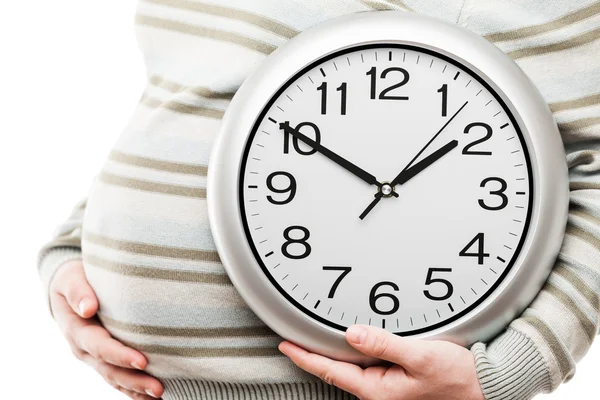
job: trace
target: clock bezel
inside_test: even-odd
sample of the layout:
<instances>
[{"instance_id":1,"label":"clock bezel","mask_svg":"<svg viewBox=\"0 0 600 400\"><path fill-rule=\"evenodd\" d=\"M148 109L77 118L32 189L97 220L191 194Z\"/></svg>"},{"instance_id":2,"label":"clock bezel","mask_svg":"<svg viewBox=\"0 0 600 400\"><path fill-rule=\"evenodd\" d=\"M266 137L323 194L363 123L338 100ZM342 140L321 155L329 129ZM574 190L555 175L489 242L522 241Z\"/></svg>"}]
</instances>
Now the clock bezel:
<instances>
[{"instance_id":1,"label":"clock bezel","mask_svg":"<svg viewBox=\"0 0 600 400\"><path fill-rule=\"evenodd\" d=\"M247 78L230 105L223 120L221 133L213 150L209 167L208 188L209 219L216 246L228 274L239 293L254 312L279 335L312 351L338 359L364 364L374 361L360 354L346 343L343 333L311 318L289 302L271 282L268 275L264 273L247 240L240 211L239 186L242 158L250 133L267 104L286 82L309 65L333 53L352 47L380 43L412 45L437 52L458 62L475 76L482 78L510 111L514 126L520 129L528 151L533 183L530 225L520 251L510 271L497 288L469 313L437 329L415 337L449 340L462 345L491 338L499 332L533 300L550 272L564 236L568 206L568 180L565 154L556 124L545 102L533 84L511 59L491 44L472 32L434 18L393 11L352 14L329 21L302 33L272 54L261 66Z\"/></svg>"}]
</instances>

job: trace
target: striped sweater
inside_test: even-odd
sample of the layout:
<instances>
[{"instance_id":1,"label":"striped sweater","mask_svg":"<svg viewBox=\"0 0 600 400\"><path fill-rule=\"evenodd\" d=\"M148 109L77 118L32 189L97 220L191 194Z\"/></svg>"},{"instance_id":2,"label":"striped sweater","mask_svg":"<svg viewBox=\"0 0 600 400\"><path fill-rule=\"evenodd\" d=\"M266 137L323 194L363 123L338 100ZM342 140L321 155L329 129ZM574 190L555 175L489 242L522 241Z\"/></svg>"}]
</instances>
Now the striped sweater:
<instances>
[{"instance_id":1,"label":"striped sweater","mask_svg":"<svg viewBox=\"0 0 600 400\"><path fill-rule=\"evenodd\" d=\"M564 244L548 282L528 309L493 341L472 346L480 382L487 399L529 399L540 392L549 392L574 375L576 362L584 356L598 332L600 305L600 56L600 2L588 0L506 0L252 0L140 0L136 19L137 33L149 76L142 99L92 186L87 202L81 202L40 253L39 271L46 287L64 261L83 257L86 274L100 301L100 319L115 338L141 351L149 358L149 372L165 382L165 400L222 399L336 399L350 396L299 370L276 349L280 339L248 309L228 279L215 250L207 218L206 179L210 151L229 101L246 76L274 50L301 31L323 21L343 14L372 10L400 9L431 15L457 24L480 34L511 56L539 88L554 114L567 151L571 193L569 220Z\"/></svg>"}]
</instances>

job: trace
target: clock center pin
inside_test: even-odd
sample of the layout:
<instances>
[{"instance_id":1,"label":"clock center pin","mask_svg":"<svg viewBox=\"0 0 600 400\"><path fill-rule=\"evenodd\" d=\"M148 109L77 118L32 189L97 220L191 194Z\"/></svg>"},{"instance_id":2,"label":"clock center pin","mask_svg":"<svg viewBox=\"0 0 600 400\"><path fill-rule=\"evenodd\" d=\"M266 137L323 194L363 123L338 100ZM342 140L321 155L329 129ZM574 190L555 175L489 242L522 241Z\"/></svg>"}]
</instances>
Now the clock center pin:
<instances>
[{"instance_id":1,"label":"clock center pin","mask_svg":"<svg viewBox=\"0 0 600 400\"><path fill-rule=\"evenodd\" d=\"M394 192L394 188L388 183L386 182L381 185L380 190L384 197L391 197L393 192Z\"/></svg>"}]
</instances>

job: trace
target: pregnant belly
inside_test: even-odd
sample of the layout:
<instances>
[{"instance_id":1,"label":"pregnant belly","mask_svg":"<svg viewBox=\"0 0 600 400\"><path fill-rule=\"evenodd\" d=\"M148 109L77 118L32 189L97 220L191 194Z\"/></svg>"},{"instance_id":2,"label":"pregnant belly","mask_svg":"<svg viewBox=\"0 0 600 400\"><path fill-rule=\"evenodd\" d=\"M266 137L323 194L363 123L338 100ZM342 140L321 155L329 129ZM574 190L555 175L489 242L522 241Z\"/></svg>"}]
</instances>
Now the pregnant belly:
<instances>
[{"instance_id":1,"label":"pregnant belly","mask_svg":"<svg viewBox=\"0 0 600 400\"><path fill-rule=\"evenodd\" d=\"M296 380L302 376L276 349L281 339L263 324L247 307L229 280L220 262L213 243L208 222L205 196L177 196L136 188L135 182L114 179L101 175L90 194L84 220L83 255L86 274L99 299L101 321L115 338L145 353L150 362L150 373L160 377L169 377L237 381L243 376L243 381L259 381L273 376ZM254 368L257 357L265 360L265 368ZM239 362L248 358L248 363Z\"/></svg>"}]
</instances>

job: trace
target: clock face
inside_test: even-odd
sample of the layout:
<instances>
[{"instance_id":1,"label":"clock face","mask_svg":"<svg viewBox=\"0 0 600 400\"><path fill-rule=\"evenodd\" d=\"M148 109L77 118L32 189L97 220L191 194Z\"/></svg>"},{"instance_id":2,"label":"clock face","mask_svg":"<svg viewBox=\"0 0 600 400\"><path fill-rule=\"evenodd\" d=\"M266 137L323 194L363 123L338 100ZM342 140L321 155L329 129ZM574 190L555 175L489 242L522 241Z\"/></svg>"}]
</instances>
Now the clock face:
<instances>
[{"instance_id":1,"label":"clock face","mask_svg":"<svg viewBox=\"0 0 600 400\"><path fill-rule=\"evenodd\" d=\"M351 47L316 61L285 82L264 109L249 136L243 156L239 178L239 204L247 240L266 277L288 302L307 316L340 331L355 323L375 325L404 336L435 330L470 313L499 287L520 253L529 226L533 203L533 173L525 140L509 108L484 78L452 58L424 48L395 44L383 44Z\"/></svg>"}]
</instances>

